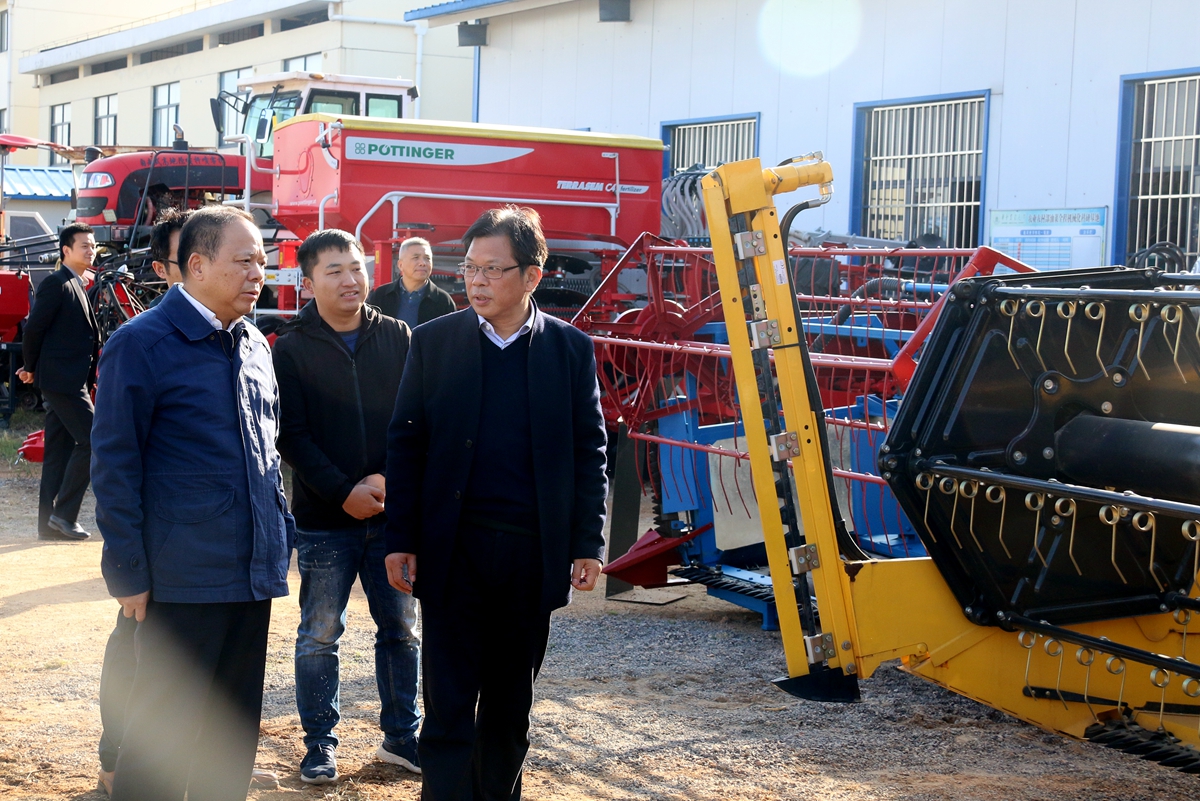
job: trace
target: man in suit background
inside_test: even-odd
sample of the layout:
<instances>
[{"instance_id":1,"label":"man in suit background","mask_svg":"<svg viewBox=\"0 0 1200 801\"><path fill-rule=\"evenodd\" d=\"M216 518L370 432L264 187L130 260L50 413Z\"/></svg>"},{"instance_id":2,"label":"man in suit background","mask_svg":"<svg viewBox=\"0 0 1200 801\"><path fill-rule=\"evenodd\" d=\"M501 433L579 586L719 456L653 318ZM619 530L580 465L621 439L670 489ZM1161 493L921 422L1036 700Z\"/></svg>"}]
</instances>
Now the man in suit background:
<instances>
[{"instance_id":1,"label":"man in suit background","mask_svg":"<svg viewBox=\"0 0 1200 801\"><path fill-rule=\"evenodd\" d=\"M449 294L435 285L430 278L432 270L432 251L429 241L419 237L413 237L403 241L400 247L399 266L400 276L393 282L376 287L368 296L367 303L377 307L386 315L406 322L411 328L457 310Z\"/></svg>"},{"instance_id":2,"label":"man in suit background","mask_svg":"<svg viewBox=\"0 0 1200 801\"><path fill-rule=\"evenodd\" d=\"M534 683L546 651L551 611L568 603L571 589L592 590L601 567L606 490L604 432L592 341L577 329L538 310L531 299L548 252L536 211L508 207L485 212L462 237L468 252L461 268L471 308L433 320L414 332L388 436L386 500L389 581L422 601L425 721L419 739L423 801L519 800Z\"/></svg>"},{"instance_id":3,"label":"man in suit background","mask_svg":"<svg viewBox=\"0 0 1200 801\"><path fill-rule=\"evenodd\" d=\"M24 368L18 374L22 381L40 387L47 412L45 422L45 455L40 483L38 531L39 539L87 540L91 535L76 522L89 481L90 435L94 410L90 393L95 382L99 340L98 326L86 294L84 274L91 266L97 249L92 227L76 222L65 227L60 234L60 267L40 283L24 331L22 349Z\"/></svg>"}]
</instances>

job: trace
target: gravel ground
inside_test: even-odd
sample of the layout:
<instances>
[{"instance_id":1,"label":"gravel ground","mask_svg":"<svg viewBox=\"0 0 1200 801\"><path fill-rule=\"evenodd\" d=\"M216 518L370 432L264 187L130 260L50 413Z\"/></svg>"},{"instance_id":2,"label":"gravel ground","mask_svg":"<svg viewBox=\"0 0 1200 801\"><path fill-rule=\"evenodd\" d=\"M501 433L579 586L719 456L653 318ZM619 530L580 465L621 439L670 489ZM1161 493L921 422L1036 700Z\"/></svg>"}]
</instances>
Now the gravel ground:
<instances>
[{"instance_id":1,"label":"gravel ground","mask_svg":"<svg viewBox=\"0 0 1200 801\"><path fill-rule=\"evenodd\" d=\"M684 600L662 607L606 602L601 592L578 595L575 604L557 615L534 710L533 745L526 774L526 798L556 801L591 799L1087 799L1190 799L1200 791L1200 780L1110 750L1050 735L887 666L862 684L863 702L849 706L804 702L777 691L769 681L785 671L779 634L761 631L759 617L705 596L700 588L688 587ZM36 471L0 474L0 620L9 644L0 657L0 669L8 678L0 692L0 796L17 799L102 799L94 789L99 718L96 698L103 647L117 610L99 576L100 543L38 543L33 537L36 508ZM274 605L259 766L280 772L281 788L252 793L251 798L417 799L419 779L371 758L379 739L369 619L361 593L351 599L349 630L342 644L341 784L317 790L300 784L297 771L302 748L292 689L291 656L297 615L294 570L292 595ZM89 499L81 523L93 526Z\"/></svg>"}]
</instances>

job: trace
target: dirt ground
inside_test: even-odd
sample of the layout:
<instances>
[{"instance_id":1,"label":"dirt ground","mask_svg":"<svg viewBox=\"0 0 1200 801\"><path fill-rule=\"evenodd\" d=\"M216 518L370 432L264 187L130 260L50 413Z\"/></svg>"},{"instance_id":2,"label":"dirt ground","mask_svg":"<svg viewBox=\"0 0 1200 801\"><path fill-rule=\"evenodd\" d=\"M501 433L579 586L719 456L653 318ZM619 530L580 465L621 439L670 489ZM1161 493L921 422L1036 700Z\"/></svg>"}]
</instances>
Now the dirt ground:
<instances>
[{"instance_id":1,"label":"dirt ground","mask_svg":"<svg viewBox=\"0 0 1200 801\"><path fill-rule=\"evenodd\" d=\"M779 634L761 631L759 618L690 587L684 600L662 607L605 602L602 592L581 595L556 621L534 711L533 743L526 774L526 798L553 801L592 799L1039 799L1188 799L1200 793L1200 777L1188 776L1106 749L1049 735L886 666L863 685L864 701L850 706L803 702L775 690L768 680L784 672ZM101 543L38 542L35 535L37 468L21 467L0 474L0 627L6 643L0 664L0 797L17 799L102 799L95 787L100 723L96 697L104 645L117 611L99 574ZM349 630L342 645L341 784L318 789L304 786L297 775L302 746L292 687L292 652L296 625L298 577L292 567L292 595L274 604L259 766L279 772L281 788L251 793L253 799L417 799L419 778L371 758L379 739L370 632L365 599L357 590L351 601ZM95 530L90 495L80 523Z\"/></svg>"}]
</instances>

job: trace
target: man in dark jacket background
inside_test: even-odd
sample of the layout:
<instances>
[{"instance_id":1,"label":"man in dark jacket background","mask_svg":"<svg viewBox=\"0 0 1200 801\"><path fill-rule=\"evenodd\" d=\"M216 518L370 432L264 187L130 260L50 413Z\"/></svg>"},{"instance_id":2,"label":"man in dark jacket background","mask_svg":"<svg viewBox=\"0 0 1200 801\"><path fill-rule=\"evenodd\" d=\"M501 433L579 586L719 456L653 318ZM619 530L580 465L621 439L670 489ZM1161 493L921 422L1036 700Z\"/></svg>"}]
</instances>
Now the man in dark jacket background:
<instances>
[{"instance_id":1,"label":"man in dark jacket background","mask_svg":"<svg viewBox=\"0 0 1200 801\"><path fill-rule=\"evenodd\" d=\"M40 387L47 412L45 423L45 456L40 484L38 530L39 539L86 540L91 535L76 523L89 480L90 436L94 411L90 393L96 379L96 361L99 350L99 330L86 294L83 275L92 265L97 245L91 227L80 222L66 226L60 234L60 268L40 282L24 331L22 349L24 368L17 374L23 381Z\"/></svg>"},{"instance_id":2,"label":"man in dark jacket background","mask_svg":"<svg viewBox=\"0 0 1200 801\"><path fill-rule=\"evenodd\" d=\"M293 469L293 511L296 516L301 618L295 652L296 699L308 751L301 764L301 780L320 785L337 779L334 729L339 720L339 639L344 631L347 602L356 577L361 581L376 628L375 663L384 738L375 755L380 759L420 773L415 739L420 720L416 702L419 644L415 634L416 602L389 585L385 565L383 474L386 460L386 433L409 346L410 327L364 304L368 283L361 245L350 235L337 229L312 233L296 252L306 288L314 298L282 331L273 352L283 416L278 449Z\"/></svg>"},{"instance_id":3,"label":"man in dark jacket background","mask_svg":"<svg viewBox=\"0 0 1200 801\"><path fill-rule=\"evenodd\" d=\"M571 589L592 590L601 568L606 491L604 433L592 340L576 328L539 311L531 299L548 252L536 211L510 207L485 212L462 237L468 252L461 268L472 308L433 321L415 330L388 437L387 482L388 576L394 587L415 593L422 603L424 722L420 738L424 801L519 800L534 683L546 651L551 611L568 603Z\"/></svg>"},{"instance_id":4,"label":"man in dark jacket background","mask_svg":"<svg viewBox=\"0 0 1200 801\"><path fill-rule=\"evenodd\" d=\"M139 624L136 635L137 662L113 784L113 801L237 801L246 797L258 743L271 599L288 594L287 575L294 528L283 491L275 442L279 424L278 394L267 339L241 318L252 310L263 285L265 257L260 233L248 213L215 205L192 213L180 234L179 252L183 281L157 306L119 327L105 345L92 439L97 522L105 541L101 569L109 591Z\"/></svg>"},{"instance_id":5,"label":"man in dark jacket background","mask_svg":"<svg viewBox=\"0 0 1200 801\"><path fill-rule=\"evenodd\" d=\"M432 270L432 250L429 241L419 237L413 237L403 241L400 246L399 259L399 277L394 281L377 287L368 295L367 303L377 307L386 315L404 321L412 328L441 316L455 311L456 307L450 295L435 285L430 278Z\"/></svg>"}]
</instances>

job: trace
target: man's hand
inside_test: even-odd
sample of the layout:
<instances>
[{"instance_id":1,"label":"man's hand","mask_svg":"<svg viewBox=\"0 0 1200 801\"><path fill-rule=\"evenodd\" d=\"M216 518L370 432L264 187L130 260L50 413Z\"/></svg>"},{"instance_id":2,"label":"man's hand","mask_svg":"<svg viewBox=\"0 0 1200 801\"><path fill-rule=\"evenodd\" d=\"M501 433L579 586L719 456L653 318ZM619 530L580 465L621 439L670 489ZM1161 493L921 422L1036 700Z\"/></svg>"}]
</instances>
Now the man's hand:
<instances>
[{"instance_id":1,"label":"man's hand","mask_svg":"<svg viewBox=\"0 0 1200 801\"><path fill-rule=\"evenodd\" d=\"M413 590L413 583L416 579L417 559L415 554L409 553L391 553L386 556L385 561L389 582L396 589L407 594L411 594Z\"/></svg>"},{"instance_id":2,"label":"man's hand","mask_svg":"<svg viewBox=\"0 0 1200 801\"><path fill-rule=\"evenodd\" d=\"M575 559L573 563L571 583L574 588L581 591L590 591L594 589L601 570L601 561L594 559L584 558L582 559Z\"/></svg>"},{"instance_id":3,"label":"man's hand","mask_svg":"<svg viewBox=\"0 0 1200 801\"><path fill-rule=\"evenodd\" d=\"M343 508L348 514L357 519L364 520L372 517L384 511L384 504L385 492L381 489L366 483L360 483L355 486L343 504Z\"/></svg>"},{"instance_id":4,"label":"man's hand","mask_svg":"<svg viewBox=\"0 0 1200 801\"><path fill-rule=\"evenodd\" d=\"M24 369L19 369L16 374L19 379L26 384L32 384L34 381L34 374Z\"/></svg>"},{"instance_id":5,"label":"man's hand","mask_svg":"<svg viewBox=\"0 0 1200 801\"><path fill-rule=\"evenodd\" d=\"M386 491L386 478L381 474L375 473L366 476L357 483L361 484L365 484L376 488L382 491Z\"/></svg>"},{"instance_id":6,"label":"man's hand","mask_svg":"<svg viewBox=\"0 0 1200 801\"><path fill-rule=\"evenodd\" d=\"M138 623L144 621L149 595L148 591L136 595L124 597L119 597L116 599L121 605L123 609L123 613L126 618L134 617Z\"/></svg>"}]
</instances>

